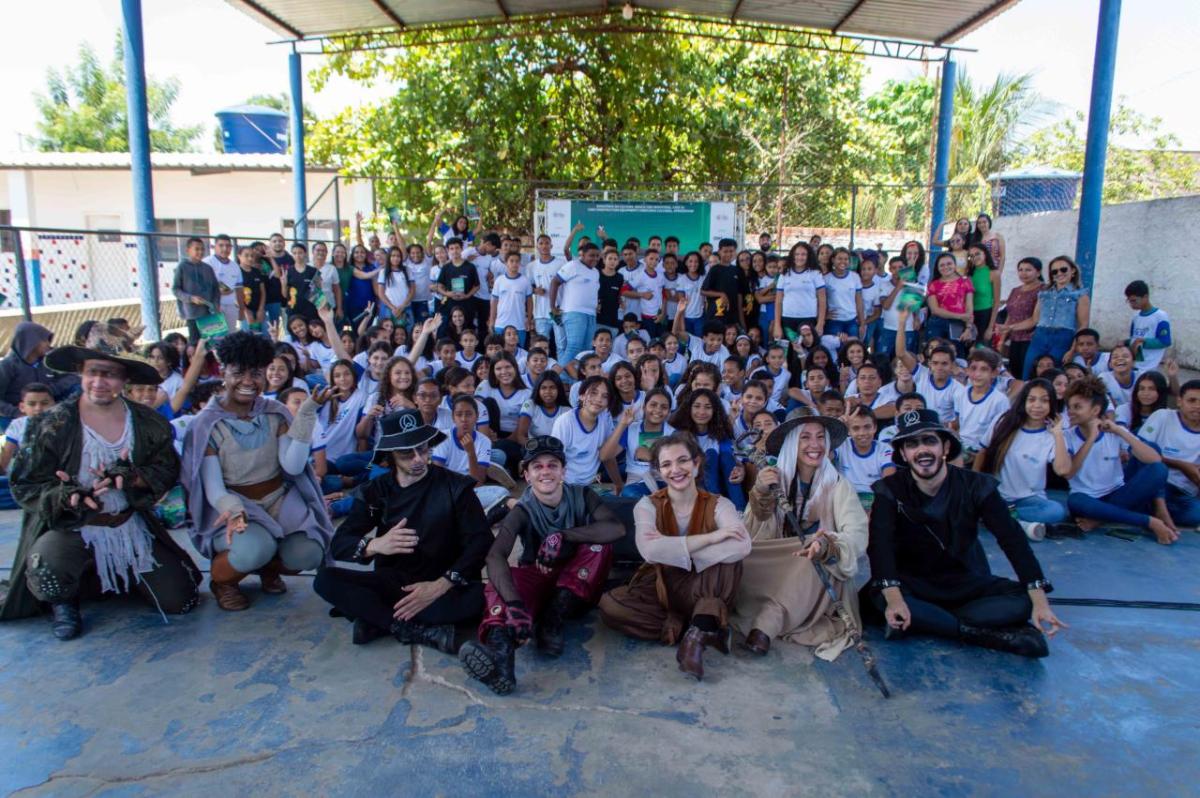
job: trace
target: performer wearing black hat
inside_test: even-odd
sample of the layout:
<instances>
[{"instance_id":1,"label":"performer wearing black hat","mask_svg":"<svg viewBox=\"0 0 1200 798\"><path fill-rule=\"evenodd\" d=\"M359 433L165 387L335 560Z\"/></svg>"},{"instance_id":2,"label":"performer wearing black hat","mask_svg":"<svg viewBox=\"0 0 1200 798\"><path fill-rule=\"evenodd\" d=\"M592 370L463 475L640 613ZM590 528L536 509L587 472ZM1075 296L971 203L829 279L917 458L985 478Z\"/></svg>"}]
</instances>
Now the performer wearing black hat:
<instances>
[{"instance_id":1,"label":"performer wearing black hat","mask_svg":"<svg viewBox=\"0 0 1200 798\"><path fill-rule=\"evenodd\" d=\"M354 622L354 642L360 645L390 632L401 643L426 645L454 654L454 625L479 618L483 605L482 566L493 539L481 506L473 491L474 480L431 464L431 449L446 437L444 433L424 423L419 411L407 409L380 418L381 436L375 450L376 458L392 468L366 485L330 544L335 560L375 564L372 572L329 567L320 569L314 582L316 592Z\"/></svg>"},{"instance_id":2,"label":"performer wearing black hat","mask_svg":"<svg viewBox=\"0 0 1200 798\"><path fill-rule=\"evenodd\" d=\"M537 649L554 658L563 654L563 620L581 614L598 603L612 560L612 543L624 535L624 527L614 511L602 503L599 495L584 486L564 484L566 458L562 441L552 436L535 436L526 442L522 462L529 486L498 527L498 533L487 557L489 584L485 591L486 611L478 632L479 642L469 641L462 646L459 657L466 672L499 694L507 694L515 687L514 650L532 636L536 618ZM524 547L517 567L509 567L508 558L518 538Z\"/></svg>"},{"instance_id":3,"label":"performer wearing black hat","mask_svg":"<svg viewBox=\"0 0 1200 798\"><path fill-rule=\"evenodd\" d=\"M125 384L159 384L162 376L144 359L118 352L104 341L94 349L72 346L52 350L44 360L49 369L80 374L82 393L31 419L10 471L11 492L24 511L21 537L6 594L0 602L0 620L36 615L41 601L51 606L53 635L66 641L83 631L79 602L89 574L97 575L102 592L136 592L162 612L188 613L198 603L199 570L152 513L153 506L179 478L181 464L172 445L172 428L157 411L122 397Z\"/></svg>"},{"instance_id":4,"label":"performer wearing black hat","mask_svg":"<svg viewBox=\"0 0 1200 798\"><path fill-rule=\"evenodd\" d=\"M935 410L914 410L898 415L893 457L900 469L872 485L876 497L871 512L868 551L873 579L870 589L871 600L885 615L890 635L908 630L956 639L971 644L1032 657L1047 656L1048 648L1042 629L1050 636L1066 626L1052 612L1045 594L1051 589L1024 534L999 494L995 477L949 465L962 451L956 435L942 425ZM980 521L993 533L1018 576L1019 582L992 575L977 534Z\"/></svg>"}]
</instances>

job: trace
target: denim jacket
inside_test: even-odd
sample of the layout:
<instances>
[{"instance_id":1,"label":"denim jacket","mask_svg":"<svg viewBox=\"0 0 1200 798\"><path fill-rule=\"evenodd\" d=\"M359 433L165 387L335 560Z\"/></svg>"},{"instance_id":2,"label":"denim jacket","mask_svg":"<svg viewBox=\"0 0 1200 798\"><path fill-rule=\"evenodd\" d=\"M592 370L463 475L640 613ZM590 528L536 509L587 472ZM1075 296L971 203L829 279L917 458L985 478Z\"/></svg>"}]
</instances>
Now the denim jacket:
<instances>
[{"instance_id":1,"label":"denim jacket","mask_svg":"<svg viewBox=\"0 0 1200 798\"><path fill-rule=\"evenodd\" d=\"M1085 288L1072 288L1060 289L1048 288L1040 292L1038 296L1041 304L1041 309L1037 327L1055 329L1062 328L1076 330L1076 312L1080 297L1086 293Z\"/></svg>"}]
</instances>

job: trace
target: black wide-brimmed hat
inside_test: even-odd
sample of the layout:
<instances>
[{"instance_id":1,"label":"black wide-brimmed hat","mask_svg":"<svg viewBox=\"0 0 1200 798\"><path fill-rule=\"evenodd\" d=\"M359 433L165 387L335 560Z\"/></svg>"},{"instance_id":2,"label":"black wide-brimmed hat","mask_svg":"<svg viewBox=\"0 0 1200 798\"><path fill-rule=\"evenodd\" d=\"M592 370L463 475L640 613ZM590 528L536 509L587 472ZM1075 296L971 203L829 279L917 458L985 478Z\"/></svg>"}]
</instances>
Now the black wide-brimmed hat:
<instances>
[{"instance_id":1,"label":"black wide-brimmed hat","mask_svg":"<svg viewBox=\"0 0 1200 798\"><path fill-rule=\"evenodd\" d=\"M794 428L807 423L815 423L824 427L829 439L829 448L831 452L840 446L848 436L847 428L839 419L815 414L809 407L801 407L791 411L787 416L784 423L771 432L767 439L766 446L767 453L774 456L778 456L784 444L786 437Z\"/></svg>"},{"instance_id":2,"label":"black wide-brimmed hat","mask_svg":"<svg viewBox=\"0 0 1200 798\"><path fill-rule=\"evenodd\" d=\"M97 341L93 347L65 346L53 349L45 356L44 363L51 370L61 372L79 372L86 360L103 360L119 364L125 369L128 383L135 385L160 385L164 379L149 361L137 355L120 350L105 341Z\"/></svg>"},{"instance_id":3,"label":"black wide-brimmed hat","mask_svg":"<svg viewBox=\"0 0 1200 798\"><path fill-rule=\"evenodd\" d=\"M404 409L382 416L379 420L381 435L374 451L375 455L392 451L410 449L426 444L434 446L446 439L446 434L435 427L425 423L420 413L413 409Z\"/></svg>"},{"instance_id":4,"label":"black wide-brimmed hat","mask_svg":"<svg viewBox=\"0 0 1200 798\"><path fill-rule=\"evenodd\" d=\"M902 440L927 432L933 432L950 444L948 459L953 460L961 454L962 446L958 436L952 431L943 425L936 411L928 409L918 409L904 412L896 416L897 431L891 442L893 447L893 461L898 465L905 465L900 453Z\"/></svg>"}]
</instances>

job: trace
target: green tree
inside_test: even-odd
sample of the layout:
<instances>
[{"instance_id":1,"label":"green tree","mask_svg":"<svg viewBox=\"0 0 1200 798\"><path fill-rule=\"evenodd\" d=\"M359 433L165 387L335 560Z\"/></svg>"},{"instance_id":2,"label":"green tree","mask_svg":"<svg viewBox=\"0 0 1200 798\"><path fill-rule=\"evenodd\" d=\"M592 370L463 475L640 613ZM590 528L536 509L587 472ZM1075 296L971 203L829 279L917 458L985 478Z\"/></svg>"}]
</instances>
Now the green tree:
<instances>
[{"instance_id":1,"label":"green tree","mask_svg":"<svg viewBox=\"0 0 1200 798\"><path fill-rule=\"evenodd\" d=\"M678 33L594 35L579 29L595 21L565 20L552 28L516 25L506 38L432 45L410 35L402 49L349 52L331 57L313 76L318 91L334 74L369 83L396 83L399 89L375 105L347 109L317 124L311 142L315 159L343 164L348 173L484 179L470 187L470 197L491 225L527 230L533 212L531 181L552 180L562 187L584 188L654 183L676 186L802 179L814 183L846 182L852 173L841 152L851 138L862 67L858 57L777 46L756 46L704 37L708 23L662 20ZM380 181L375 185L379 196L417 230L433 209L460 201L462 187L443 181ZM787 218L844 200L830 192L806 191L787 195ZM774 192L753 192L751 225L771 216L778 197ZM789 96L789 113L779 112L785 86Z\"/></svg>"},{"instance_id":2,"label":"green tree","mask_svg":"<svg viewBox=\"0 0 1200 798\"><path fill-rule=\"evenodd\" d=\"M1200 191L1200 167L1189 153L1179 152L1180 142L1174 135L1161 132L1162 119L1142 115L1119 100L1110 120L1103 192L1103 203L1115 203L1193 194ZM1084 162L1086 118L1081 111L1035 132L1027 141L1020 157L1020 164L1048 166L1082 172ZM1151 142L1149 148L1135 148L1122 143L1132 140Z\"/></svg>"}]
</instances>

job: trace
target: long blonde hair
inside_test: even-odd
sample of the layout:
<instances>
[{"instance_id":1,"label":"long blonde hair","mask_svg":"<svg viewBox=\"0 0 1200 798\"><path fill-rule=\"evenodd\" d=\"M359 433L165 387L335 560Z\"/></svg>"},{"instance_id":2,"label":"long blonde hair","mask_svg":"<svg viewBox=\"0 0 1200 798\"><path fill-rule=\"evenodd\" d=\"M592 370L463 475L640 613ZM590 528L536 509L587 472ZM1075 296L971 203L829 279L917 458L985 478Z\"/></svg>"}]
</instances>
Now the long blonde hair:
<instances>
[{"instance_id":1,"label":"long blonde hair","mask_svg":"<svg viewBox=\"0 0 1200 798\"><path fill-rule=\"evenodd\" d=\"M808 500L804 505L800 521L807 527L815 520L819 522L820 528L830 531L835 529L832 507L832 495L834 486L840 475L830 459L830 444L828 430L817 422L807 422L798 425L789 432L781 448L777 463L783 489L789 493L792 486L796 484L796 495L800 496L797 473L799 440L801 429L808 423L817 423L821 428L824 444L822 461L815 473L810 487ZM803 530L796 530L798 536Z\"/></svg>"}]
</instances>

